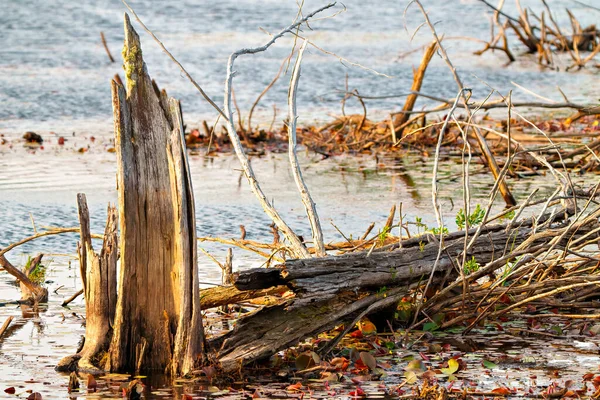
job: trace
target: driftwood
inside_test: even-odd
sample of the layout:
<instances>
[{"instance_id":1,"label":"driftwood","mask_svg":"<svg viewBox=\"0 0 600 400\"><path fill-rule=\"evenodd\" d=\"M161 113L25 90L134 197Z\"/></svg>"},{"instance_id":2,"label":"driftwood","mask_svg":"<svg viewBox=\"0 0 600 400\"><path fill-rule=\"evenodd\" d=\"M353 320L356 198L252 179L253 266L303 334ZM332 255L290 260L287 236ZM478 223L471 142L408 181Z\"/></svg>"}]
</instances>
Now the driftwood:
<instances>
[{"instance_id":1,"label":"driftwood","mask_svg":"<svg viewBox=\"0 0 600 400\"><path fill-rule=\"evenodd\" d=\"M21 292L21 303L34 304L47 302L48 298L48 290L42 286L32 281L29 277L30 274L41 261L42 255L39 255L30 262L30 267L26 268L22 271L15 267L6 259L4 255L0 255L0 266L19 281Z\"/></svg>"},{"instance_id":2,"label":"driftwood","mask_svg":"<svg viewBox=\"0 0 600 400\"><path fill-rule=\"evenodd\" d=\"M279 305L266 307L238 321L234 330L221 337L215 338L209 343L217 352L221 368L226 372L234 372L244 364L269 356L306 338L341 324L348 324L347 329L363 316L395 304L413 288L428 280L433 271L440 243L432 234L403 240L401 249L397 243L373 252L359 252L333 257L289 260L275 268L258 268L240 272L235 282L237 290L260 291L275 287L286 286L295 293L295 297ZM518 224L490 225L445 235L443 248L432 281L434 286L441 289L446 283L455 281L458 276L457 268L465 247L465 234L474 239L467 256L488 267L480 270L489 274L521 253L512 256L513 249L522 246L537 250L545 246L556 250L564 248L568 243L597 229L597 224L589 222L569 224L562 213L555 213L553 219L523 220ZM322 352L328 352L332 346L327 346ZM546 228L540 229L542 223Z\"/></svg>"},{"instance_id":3,"label":"driftwood","mask_svg":"<svg viewBox=\"0 0 600 400\"><path fill-rule=\"evenodd\" d=\"M5 333L12 322L13 318L12 316L9 316L7 319L0 328L0 340L4 334Z\"/></svg>"},{"instance_id":4,"label":"driftwood","mask_svg":"<svg viewBox=\"0 0 600 400\"><path fill-rule=\"evenodd\" d=\"M407 96L407 97L401 113L397 114L393 122L394 136L395 137L396 131L402 133L405 123L409 120L410 114L413 110L418 96L416 92L420 92L427 68L431 60L437 49L437 42L433 41L425 50L424 54L418 69L414 71L413 83L411 88L411 92L415 92ZM395 138L394 142L396 142Z\"/></svg>"}]
</instances>

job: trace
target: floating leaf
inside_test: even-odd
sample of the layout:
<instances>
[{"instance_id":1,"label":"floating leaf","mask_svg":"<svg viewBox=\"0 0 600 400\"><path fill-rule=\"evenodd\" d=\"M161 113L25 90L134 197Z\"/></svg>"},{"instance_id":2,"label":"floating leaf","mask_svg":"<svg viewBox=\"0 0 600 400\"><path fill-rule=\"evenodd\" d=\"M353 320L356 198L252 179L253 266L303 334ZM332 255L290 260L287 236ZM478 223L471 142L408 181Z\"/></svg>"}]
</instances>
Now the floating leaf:
<instances>
[{"instance_id":1,"label":"floating leaf","mask_svg":"<svg viewBox=\"0 0 600 400\"><path fill-rule=\"evenodd\" d=\"M90 391L95 391L97 388L97 383L93 376L94 375L88 374L87 379L87 390Z\"/></svg>"},{"instance_id":2,"label":"floating leaf","mask_svg":"<svg viewBox=\"0 0 600 400\"><path fill-rule=\"evenodd\" d=\"M367 352L360 352L360 357L363 363L372 371L376 368L377 364L375 357L371 354Z\"/></svg>"},{"instance_id":3,"label":"floating leaf","mask_svg":"<svg viewBox=\"0 0 600 400\"><path fill-rule=\"evenodd\" d=\"M370 336L375 335L377 334L377 330L375 325L370 321L366 319L361 321L358 324L360 330L364 337L365 336Z\"/></svg>"},{"instance_id":4,"label":"floating leaf","mask_svg":"<svg viewBox=\"0 0 600 400\"><path fill-rule=\"evenodd\" d=\"M300 391L302 387L302 383L300 382L296 382L298 383L290 385L285 389L288 391Z\"/></svg>"},{"instance_id":5,"label":"floating leaf","mask_svg":"<svg viewBox=\"0 0 600 400\"><path fill-rule=\"evenodd\" d=\"M9 387L5 389L4 392L8 394L15 394L16 391L14 387Z\"/></svg>"},{"instance_id":6,"label":"floating leaf","mask_svg":"<svg viewBox=\"0 0 600 400\"><path fill-rule=\"evenodd\" d=\"M415 372L413 371L406 371L404 374L405 379L407 384L413 384L417 382L417 376Z\"/></svg>"},{"instance_id":7,"label":"floating leaf","mask_svg":"<svg viewBox=\"0 0 600 400\"><path fill-rule=\"evenodd\" d=\"M446 368L441 368L442 373L446 375L451 375L458 371L459 367L459 362L455 359L449 359L448 362L448 367Z\"/></svg>"},{"instance_id":8,"label":"floating leaf","mask_svg":"<svg viewBox=\"0 0 600 400\"><path fill-rule=\"evenodd\" d=\"M42 400L42 395L38 392L33 392L35 393L31 393L28 397L27 400Z\"/></svg>"},{"instance_id":9,"label":"floating leaf","mask_svg":"<svg viewBox=\"0 0 600 400\"><path fill-rule=\"evenodd\" d=\"M330 364L336 368L337 369L344 371L346 370L350 363L349 362L345 357L338 357L331 360Z\"/></svg>"},{"instance_id":10,"label":"floating leaf","mask_svg":"<svg viewBox=\"0 0 600 400\"><path fill-rule=\"evenodd\" d=\"M353 397L362 397L366 396L366 393L359 387L357 387L355 391L353 391L349 392L349 395Z\"/></svg>"},{"instance_id":11,"label":"floating leaf","mask_svg":"<svg viewBox=\"0 0 600 400\"><path fill-rule=\"evenodd\" d=\"M429 344L428 347L428 353L438 353L442 352L442 346L439 344Z\"/></svg>"},{"instance_id":12,"label":"floating leaf","mask_svg":"<svg viewBox=\"0 0 600 400\"><path fill-rule=\"evenodd\" d=\"M511 394L511 392L508 388L504 387L500 387L492 390L492 393L502 395L507 395Z\"/></svg>"},{"instance_id":13,"label":"floating leaf","mask_svg":"<svg viewBox=\"0 0 600 400\"><path fill-rule=\"evenodd\" d=\"M550 330L552 330L556 335L561 336L563 335L563 331L561 327L557 325L551 327Z\"/></svg>"},{"instance_id":14,"label":"floating leaf","mask_svg":"<svg viewBox=\"0 0 600 400\"><path fill-rule=\"evenodd\" d=\"M295 363L297 369L299 370L303 370L307 369L316 365L315 361L311 353L302 353L296 358Z\"/></svg>"},{"instance_id":15,"label":"floating leaf","mask_svg":"<svg viewBox=\"0 0 600 400\"><path fill-rule=\"evenodd\" d=\"M484 359L482 363L485 368L492 369L498 368L498 365L491 361Z\"/></svg>"},{"instance_id":16,"label":"floating leaf","mask_svg":"<svg viewBox=\"0 0 600 400\"><path fill-rule=\"evenodd\" d=\"M412 371L421 372L425 370L425 367L422 361L420 360L411 360L405 369L407 371Z\"/></svg>"}]
</instances>

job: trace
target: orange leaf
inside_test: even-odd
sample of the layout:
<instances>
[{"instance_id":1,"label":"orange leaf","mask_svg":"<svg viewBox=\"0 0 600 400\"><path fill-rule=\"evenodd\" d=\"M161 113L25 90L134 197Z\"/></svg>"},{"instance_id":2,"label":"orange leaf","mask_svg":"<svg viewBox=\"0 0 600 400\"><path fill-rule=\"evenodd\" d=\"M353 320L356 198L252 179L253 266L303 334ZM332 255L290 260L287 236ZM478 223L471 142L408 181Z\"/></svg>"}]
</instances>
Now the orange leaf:
<instances>
[{"instance_id":1,"label":"orange leaf","mask_svg":"<svg viewBox=\"0 0 600 400\"><path fill-rule=\"evenodd\" d=\"M492 393L503 395L507 395L512 393L511 392L508 388L502 387L494 389L493 388Z\"/></svg>"},{"instance_id":2,"label":"orange leaf","mask_svg":"<svg viewBox=\"0 0 600 400\"><path fill-rule=\"evenodd\" d=\"M371 321L367 320L363 320L358 323L360 331L361 331L364 336L369 336L377 334L377 330L376 327Z\"/></svg>"}]
</instances>

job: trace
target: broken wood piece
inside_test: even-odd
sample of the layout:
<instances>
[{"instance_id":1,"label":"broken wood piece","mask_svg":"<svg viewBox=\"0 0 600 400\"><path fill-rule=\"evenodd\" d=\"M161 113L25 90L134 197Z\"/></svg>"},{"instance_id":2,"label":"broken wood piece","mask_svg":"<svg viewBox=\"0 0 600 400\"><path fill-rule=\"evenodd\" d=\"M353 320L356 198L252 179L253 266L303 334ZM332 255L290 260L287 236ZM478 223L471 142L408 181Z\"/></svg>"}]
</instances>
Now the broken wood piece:
<instances>
[{"instance_id":1,"label":"broken wood piece","mask_svg":"<svg viewBox=\"0 0 600 400\"><path fill-rule=\"evenodd\" d=\"M69 303L80 293L85 292L86 314L86 332L84 346L77 354L63 358L55 368L60 371L78 371L93 374L99 374L104 373L104 366L99 363L100 356L108 350L112 331L117 295L116 291L118 244L117 234L118 216L116 208L112 206L108 207L107 220L102 248L99 254L94 251L91 240L88 209L85 194L77 194L79 218L81 226L81 241L79 247L79 259L84 289L70 298Z\"/></svg>"},{"instance_id":2,"label":"broken wood piece","mask_svg":"<svg viewBox=\"0 0 600 400\"><path fill-rule=\"evenodd\" d=\"M418 69L414 72L413 81L411 88L411 92L420 92L427 68L431 60L437 49L437 43L434 39L426 48L422 59ZM392 124L394 136L399 131L400 135L400 139L402 139L402 132L404 128L398 129L407 122L419 96L415 93L411 93L406 99L401 113L397 114Z\"/></svg>"},{"instance_id":3,"label":"broken wood piece","mask_svg":"<svg viewBox=\"0 0 600 400\"><path fill-rule=\"evenodd\" d=\"M201 309L204 310L221 306L243 302L262 297L269 296L280 295L289 290L286 286L277 286L259 290L253 290L243 291L238 289L234 286L219 286L200 290L200 299Z\"/></svg>"},{"instance_id":4,"label":"broken wood piece","mask_svg":"<svg viewBox=\"0 0 600 400\"><path fill-rule=\"evenodd\" d=\"M62 307L65 307L73 301L78 297L83 294L83 289L80 289L80 290L76 292L71 296L63 301L61 304Z\"/></svg>"},{"instance_id":5,"label":"broken wood piece","mask_svg":"<svg viewBox=\"0 0 600 400\"><path fill-rule=\"evenodd\" d=\"M21 298L20 302L30 304L45 303L48 299L48 290L40 285L32 281L26 273L27 269L24 272L15 267L6 259L4 255L0 255L0 264L5 270L19 281L21 292Z\"/></svg>"},{"instance_id":6,"label":"broken wood piece","mask_svg":"<svg viewBox=\"0 0 600 400\"><path fill-rule=\"evenodd\" d=\"M0 339L1 339L3 335L10 325L13 319L13 316L9 316L7 319L0 328Z\"/></svg>"}]
</instances>

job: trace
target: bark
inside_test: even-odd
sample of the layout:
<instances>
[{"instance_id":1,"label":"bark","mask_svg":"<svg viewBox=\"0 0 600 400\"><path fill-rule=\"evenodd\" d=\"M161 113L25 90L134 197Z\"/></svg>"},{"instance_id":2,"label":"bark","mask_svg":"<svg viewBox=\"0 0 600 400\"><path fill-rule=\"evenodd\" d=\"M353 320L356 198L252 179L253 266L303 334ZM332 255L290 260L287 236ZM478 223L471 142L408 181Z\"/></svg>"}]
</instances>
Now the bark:
<instances>
[{"instance_id":1,"label":"bark","mask_svg":"<svg viewBox=\"0 0 600 400\"><path fill-rule=\"evenodd\" d=\"M86 308L86 330L84 347L77 354L67 357L60 361L56 368L60 371L77 371L95 374L103 373L103 359L110 343L117 295L116 286L118 247L118 237L117 233L118 223L118 216L116 208L112 206L108 206L108 214L102 249L98 255L92 247L89 220L89 214L85 195L78 193L78 206L81 231L81 241L79 245L79 257Z\"/></svg>"},{"instance_id":2,"label":"bark","mask_svg":"<svg viewBox=\"0 0 600 400\"><path fill-rule=\"evenodd\" d=\"M267 296L280 295L289 290L286 286L280 286L259 290L253 290L243 291L238 289L233 286L221 286L200 290L201 308L204 310L230 304L240 303Z\"/></svg>"},{"instance_id":3,"label":"bark","mask_svg":"<svg viewBox=\"0 0 600 400\"><path fill-rule=\"evenodd\" d=\"M439 243L435 237L429 235L404 240L400 249L395 245L380 251L355 253L334 257L289 260L275 268L258 268L240 272L235 283L237 289L258 291L285 285L296 293L294 298L276 306L266 307L238 321L234 330L210 342L212 348L217 349L217 358L223 371L229 373L234 372L245 364L271 355L283 349L340 324L346 324L346 332L363 316L395 305L411 289L428 280L436 260ZM597 229L597 224L573 224L567 230L564 224L557 229L549 229L533 234L533 220L525 220L515 229L506 229L508 225L492 225L482 228L480 234L469 251L468 257L474 257L481 266L506 256L502 265L510 260L510 251L522 244L531 249L550 245L550 238L558 237L555 249L563 248L576 237L580 237ZM457 278L458 261L465 247L464 230L445 235L443 251L432 280L435 287L443 286L444 282L453 281ZM335 341L321 349L324 353L329 352ZM468 230L469 237L474 237L477 228Z\"/></svg>"},{"instance_id":4,"label":"bark","mask_svg":"<svg viewBox=\"0 0 600 400\"><path fill-rule=\"evenodd\" d=\"M438 241L431 235L411 239L403 242L403 248L391 251L360 252L337 256L332 256L316 259L298 259L290 260L271 269L257 268L240 272L235 283L236 287L241 290L258 290L277 285L287 285L298 295L292 307L300 307L309 303L330 299L342 291L367 290L409 283L428 277L432 270L438 251ZM483 265L505 254L508 242L516 246L531 236L531 226L522 226L506 233L504 224L486 228L469 251L468 258L474 257L479 264ZM464 248L464 231L448 235L445 239L445 246L436 271L443 272L453 267L454 260L461 255ZM470 236L474 234L475 230L471 230Z\"/></svg>"},{"instance_id":5,"label":"bark","mask_svg":"<svg viewBox=\"0 0 600 400\"><path fill-rule=\"evenodd\" d=\"M113 80L112 87L116 147L118 163L117 178L118 184L121 264L119 280L119 291L108 368L114 372L140 370L165 370L176 375L186 374L202 359L204 338L201 317L197 262L194 200L183 136L183 125L179 102L169 99L164 91L160 92L149 76L142 55L139 38L125 14L125 45L123 53L127 82L127 90Z\"/></svg>"}]
</instances>

